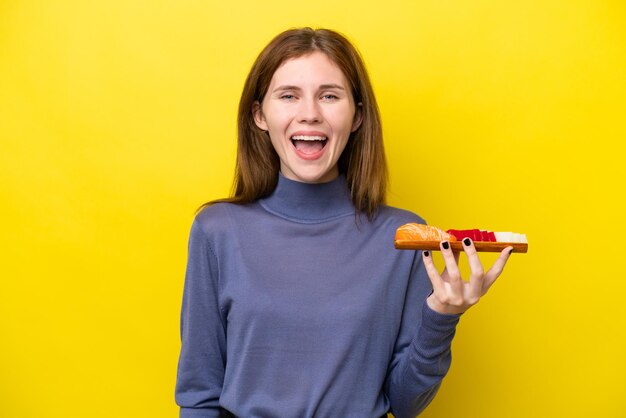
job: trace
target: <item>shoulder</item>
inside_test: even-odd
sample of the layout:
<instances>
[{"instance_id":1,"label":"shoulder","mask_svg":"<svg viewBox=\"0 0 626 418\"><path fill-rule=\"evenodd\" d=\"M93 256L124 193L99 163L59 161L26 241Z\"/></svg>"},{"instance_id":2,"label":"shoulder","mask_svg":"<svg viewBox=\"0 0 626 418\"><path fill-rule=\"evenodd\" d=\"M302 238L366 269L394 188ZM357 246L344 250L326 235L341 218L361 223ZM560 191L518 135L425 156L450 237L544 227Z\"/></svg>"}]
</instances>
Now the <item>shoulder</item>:
<instances>
[{"instance_id":1,"label":"shoulder","mask_svg":"<svg viewBox=\"0 0 626 418\"><path fill-rule=\"evenodd\" d=\"M408 210L398 208L390 206L385 205L381 205L378 210L374 221L393 224L399 226L403 224L410 223L417 223L424 224L427 222L417 214Z\"/></svg>"},{"instance_id":2,"label":"shoulder","mask_svg":"<svg viewBox=\"0 0 626 418\"><path fill-rule=\"evenodd\" d=\"M199 210L194 219L192 230L196 229L212 241L217 241L222 240L231 241L233 234L245 227L244 224L258 220L259 214L264 212L260 208L257 200L249 204L245 204L225 202L219 202L208 205Z\"/></svg>"},{"instance_id":3,"label":"shoulder","mask_svg":"<svg viewBox=\"0 0 626 418\"><path fill-rule=\"evenodd\" d=\"M232 225L231 216L231 212L233 204L220 202L203 207L196 215L191 228L192 234L196 234L204 236L205 238L214 239L225 234L227 234Z\"/></svg>"},{"instance_id":4,"label":"shoulder","mask_svg":"<svg viewBox=\"0 0 626 418\"><path fill-rule=\"evenodd\" d=\"M229 208L228 210L229 203L223 203L215 203L205 206L197 212L194 221L200 226L204 229L211 228L221 224L229 218Z\"/></svg>"},{"instance_id":5,"label":"shoulder","mask_svg":"<svg viewBox=\"0 0 626 418\"><path fill-rule=\"evenodd\" d=\"M375 216L371 221L371 227L378 233L391 237L394 237L398 228L403 225L409 223L417 223L424 224L426 223L424 219L415 213L407 210L385 205L381 205L378 209Z\"/></svg>"}]
</instances>

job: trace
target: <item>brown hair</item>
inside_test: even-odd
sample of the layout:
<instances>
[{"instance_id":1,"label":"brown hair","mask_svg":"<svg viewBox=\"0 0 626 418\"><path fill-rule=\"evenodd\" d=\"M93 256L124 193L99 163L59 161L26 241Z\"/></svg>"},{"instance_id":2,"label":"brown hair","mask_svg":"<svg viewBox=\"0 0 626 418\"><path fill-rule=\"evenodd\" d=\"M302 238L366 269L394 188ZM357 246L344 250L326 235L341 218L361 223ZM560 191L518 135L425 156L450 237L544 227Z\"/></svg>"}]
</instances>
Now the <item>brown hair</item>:
<instances>
[{"instance_id":1,"label":"brown hair","mask_svg":"<svg viewBox=\"0 0 626 418\"><path fill-rule=\"evenodd\" d=\"M261 103L268 89L274 73L285 61L318 51L323 52L341 69L350 84L355 105L361 103L362 125L352 134L338 162L339 173L345 175L353 203L357 210L371 217L379 206L384 203L387 183L387 170L382 137L382 129L378 107L368 75L361 57L356 49L343 35L328 29L306 28L288 30L277 35L263 50L254 63L245 83L238 109L238 146L235 177L232 197L211 202L229 202L243 204L268 196L276 187L280 165L279 158L272 145L268 133L258 128L255 124L252 111L254 103Z\"/></svg>"}]
</instances>

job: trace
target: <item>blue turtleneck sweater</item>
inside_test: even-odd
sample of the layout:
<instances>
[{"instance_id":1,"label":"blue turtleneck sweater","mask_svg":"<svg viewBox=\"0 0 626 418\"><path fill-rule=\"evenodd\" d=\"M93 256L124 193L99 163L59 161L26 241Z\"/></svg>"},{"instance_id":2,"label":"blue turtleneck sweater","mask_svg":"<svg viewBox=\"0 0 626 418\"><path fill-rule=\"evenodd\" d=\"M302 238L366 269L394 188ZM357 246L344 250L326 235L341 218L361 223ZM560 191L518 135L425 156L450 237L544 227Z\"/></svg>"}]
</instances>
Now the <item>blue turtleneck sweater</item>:
<instances>
[{"instance_id":1,"label":"blue turtleneck sweater","mask_svg":"<svg viewBox=\"0 0 626 418\"><path fill-rule=\"evenodd\" d=\"M382 206L373 220L355 214L344 177L325 184L307 184L289 180L281 175L273 195L248 205L218 203L202 209L191 228L181 319L182 344L175 395L182 417L218 417L225 409L238 417L323 418L358 418L379 417L389 411L399 418L414 417L431 401L450 365L450 346L459 316L437 314L424 302L432 290L418 251L394 250L393 243L396 227L408 222L424 222L411 212Z\"/></svg>"}]
</instances>

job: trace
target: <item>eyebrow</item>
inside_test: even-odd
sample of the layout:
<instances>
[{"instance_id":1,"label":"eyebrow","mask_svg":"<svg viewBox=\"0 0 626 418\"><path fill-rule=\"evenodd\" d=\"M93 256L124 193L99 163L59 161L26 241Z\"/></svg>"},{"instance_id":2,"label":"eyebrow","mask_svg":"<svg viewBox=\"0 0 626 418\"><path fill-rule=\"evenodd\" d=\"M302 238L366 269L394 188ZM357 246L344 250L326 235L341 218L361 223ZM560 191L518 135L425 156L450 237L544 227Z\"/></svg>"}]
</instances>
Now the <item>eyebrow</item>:
<instances>
[{"instance_id":1,"label":"eyebrow","mask_svg":"<svg viewBox=\"0 0 626 418\"><path fill-rule=\"evenodd\" d=\"M328 84L323 84L319 86L318 90L336 89L340 90L344 90L346 89L342 86L337 84L332 83ZM272 92L293 90L300 91L301 89L300 87L293 85L284 85L276 87Z\"/></svg>"}]
</instances>

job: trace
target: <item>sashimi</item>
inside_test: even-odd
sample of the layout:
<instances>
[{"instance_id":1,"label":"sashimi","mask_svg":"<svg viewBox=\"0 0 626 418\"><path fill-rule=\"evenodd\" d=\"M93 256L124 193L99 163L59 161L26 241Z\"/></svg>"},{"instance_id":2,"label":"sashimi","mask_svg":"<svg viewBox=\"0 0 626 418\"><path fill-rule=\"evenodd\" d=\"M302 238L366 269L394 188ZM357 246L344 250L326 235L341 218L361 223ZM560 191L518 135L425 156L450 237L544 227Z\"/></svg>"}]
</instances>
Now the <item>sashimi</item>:
<instances>
[{"instance_id":1,"label":"sashimi","mask_svg":"<svg viewBox=\"0 0 626 418\"><path fill-rule=\"evenodd\" d=\"M501 251L508 247L512 247L511 251L526 253L528 250L528 242L525 234L509 232L494 232L486 230L474 229L461 230L451 229L444 231L436 227L427 225L411 223L400 226L396 231L395 242L394 244L397 249L414 250L431 250L438 251L441 245L441 241L449 241L450 247L453 251L462 251L467 244L463 240L470 238L476 251L481 251L492 252Z\"/></svg>"},{"instance_id":2,"label":"sashimi","mask_svg":"<svg viewBox=\"0 0 626 418\"><path fill-rule=\"evenodd\" d=\"M428 225L415 223L409 223L401 226L396 230L395 241L441 241L445 240L452 241L456 241L456 238L452 235L436 227Z\"/></svg>"}]
</instances>

